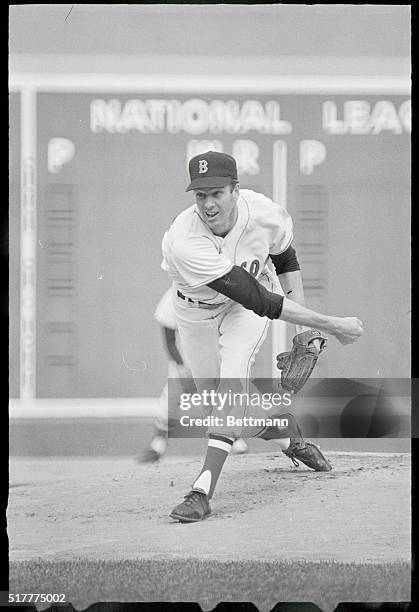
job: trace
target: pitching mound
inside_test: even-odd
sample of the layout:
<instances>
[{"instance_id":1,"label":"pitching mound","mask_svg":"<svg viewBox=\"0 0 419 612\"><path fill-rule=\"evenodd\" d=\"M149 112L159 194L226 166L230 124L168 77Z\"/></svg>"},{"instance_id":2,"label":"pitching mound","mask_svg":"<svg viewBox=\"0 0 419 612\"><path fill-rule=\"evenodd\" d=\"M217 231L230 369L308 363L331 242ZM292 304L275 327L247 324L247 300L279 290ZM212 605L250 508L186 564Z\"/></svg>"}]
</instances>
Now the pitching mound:
<instances>
[{"instance_id":1,"label":"pitching mound","mask_svg":"<svg viewBox=\"0 0 419 612\"><path fill-rule=\"evenodd\" d=\"M217 488L212 515L202 523L180 524L169 519L168 514L188 490L201 465L201 458L167 459L156 465L138 465L128 458L78 459L12 459L10 466L10 497L7 517L11 565L10 590L17 593L65 593L67 600L80 610L97 601L197 601L205 609L211 609L220 601L251 601L261 610L269 610L279 601L309 601L330 610L340 601L410 601L410 454L329 454L335 469L328 473L315 473L303 466L296 469L282 453L247 454L229 458Z\"/></svg>"}]
</instances>

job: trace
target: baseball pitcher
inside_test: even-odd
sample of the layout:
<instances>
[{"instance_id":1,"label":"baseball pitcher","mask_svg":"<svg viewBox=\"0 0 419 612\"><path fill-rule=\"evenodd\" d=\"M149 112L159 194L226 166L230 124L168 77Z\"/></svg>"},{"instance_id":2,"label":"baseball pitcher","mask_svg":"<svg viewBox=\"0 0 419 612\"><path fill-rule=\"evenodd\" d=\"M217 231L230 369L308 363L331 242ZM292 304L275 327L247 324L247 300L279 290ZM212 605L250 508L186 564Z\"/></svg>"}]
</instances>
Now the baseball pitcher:
<instances>
[{"instance_id":1,"label":"baseball pitcher","mask_svg":"<svg viewBox=\"0 0 419 612\"><path fill-rule=\"evenodd\" d=\"M202 393L214 388L220 394L245 388L256 356L266 336L270 320L280 319L296 325L297 338L290 353L278 357L278 365L283 372L283 383L296 391L304 384L325 341L324 333L332 335L343 345L355 342L363 334L362 322L356 317L326 316L305 307L300 268L293 243L293 223L286 210L262 194L246 189L240 190L235 159L227 154L209 151L192 158L189 163L190 184L185 191L193 191L195 203L178 215L164 236L162 244L163 257L162 268L171 276L174 307L183 351L198 390ZM300 428L291 414L287 414L289 427L253 427L244 432L231 425L209 429L208 447L203 466L183 502L174 508L170 515L175 520L186 523L202 520L211 513L210 503L218 478L235 439L242 434L278 441L281 448L294 462L300 461L316 471L327 471L332 467L317 446L303 439ZM275 291L278 279L284 295Z\"/></svg>"}]
</instances>

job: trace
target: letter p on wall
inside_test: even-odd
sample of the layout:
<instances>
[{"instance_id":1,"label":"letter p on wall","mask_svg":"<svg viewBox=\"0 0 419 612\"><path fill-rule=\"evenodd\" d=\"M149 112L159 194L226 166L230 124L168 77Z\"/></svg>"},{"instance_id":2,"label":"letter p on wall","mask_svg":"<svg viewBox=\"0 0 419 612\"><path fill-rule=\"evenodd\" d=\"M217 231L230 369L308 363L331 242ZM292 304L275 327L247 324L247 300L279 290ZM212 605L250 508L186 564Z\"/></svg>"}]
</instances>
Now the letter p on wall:
<instances>
[{"instance_id":1,"label":"letter p on wall","mask_svg":"<svg viewBox=\"0 0 419 612\"><path fill-rule=\"evenodd\" d=\"M64 138L51 138L48 143L48 171L51 173L57 173L62 169L63 165L69 162L73 159L75 152L75 146L71 140Z\"/></svg>"},{"instance_id":2,"label":"letter p on wall","mask_svg":"<svg viewBox=\"0 0 419 612\"><path fill-rule=\"evenodd\" d=\"M326 147L321 141L315 140L302 140L299 145L300 155L300 170L302 174L309 175L313 173L314 167L320 165L326 158Z\"/></svg>"}]
</instances>

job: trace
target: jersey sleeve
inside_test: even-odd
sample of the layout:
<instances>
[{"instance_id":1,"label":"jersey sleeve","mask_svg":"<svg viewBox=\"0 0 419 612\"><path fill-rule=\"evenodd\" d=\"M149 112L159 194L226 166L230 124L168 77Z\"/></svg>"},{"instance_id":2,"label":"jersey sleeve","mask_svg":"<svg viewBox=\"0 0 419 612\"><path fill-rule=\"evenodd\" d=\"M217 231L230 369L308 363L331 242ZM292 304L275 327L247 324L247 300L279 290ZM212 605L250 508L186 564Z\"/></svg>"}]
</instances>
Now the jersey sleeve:
<instances>
[{"instance_id":1,"label":"jersey sleeve","mask_svg":"<svg viewBox=\"0 0 419 612\"><path fill-rule=\"evenodd\" d=\"M280 254L287 250L291 244L293 239L293 224L292 219L288 212L281 206L277 204L274 204L275 208L272 219L273 225L272 237L270 245L269 254L274 255Z\"/></svg>"},{"instance_id":2,"label":"jersey sleeve","mask_svg":"<svg viewBox=\"0 0 419 612\"><path fill-rule=\"evenodd\" d=\"M178 240L172 244L170 256L172 264L187 285L192 288L197 288L205 285L224 275L232 269L233 264L227 256L219 251L214 243L208 238L204 236L192 236L185 240Z\"/></svg>"},{"instance_id":3,"label":"jersey sleeve","mask_svg":"<svg viewBox=\"0 0 419 612\"><path fill-rule=\"evenodd\" d=\"M154 317L158 323L162 326L173 330L177 329L177 325L176 318L174 310L172 288L169 288L164 294L160 300L155 310Z\"/></svg>"}]
</instances>

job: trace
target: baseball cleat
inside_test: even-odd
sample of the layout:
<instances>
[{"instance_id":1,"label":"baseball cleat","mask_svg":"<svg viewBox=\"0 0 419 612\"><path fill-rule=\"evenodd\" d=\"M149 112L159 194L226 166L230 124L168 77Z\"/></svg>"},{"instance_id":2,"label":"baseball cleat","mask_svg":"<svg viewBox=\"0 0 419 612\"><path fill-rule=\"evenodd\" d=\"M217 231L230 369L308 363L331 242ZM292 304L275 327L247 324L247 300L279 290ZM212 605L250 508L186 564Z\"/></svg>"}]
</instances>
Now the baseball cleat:
<instances>
[{"instance_id":1,"label":"baseball cleat","mask_svg":"<svg viewBox=\"0 0 419 612\"><path fill-rule=\"evenodd\" d=\"M316 471L329 471L333 469L330 463L323 454L318 446L311 442L304 440L301 429L296 419L290 412L285 415L288 419L288 427L290 434L290 443L288 449L283 451L282 452L292 460L294 465L298 467L300 461L310 468Z\"/></svg>"},{"instance_id":2,"label":"baseball cleat","mask_svg":"<svg viewBox=\"0 0 419 612\"><path fill-rule=\"evenodd\" d=\"M236 440L235 441L232 446L231 451L232 454L244 454L248 452L248 446L246 442L241 438L240 438Z\"/></svg>"},{"instance_id":3,"label":"baseball cleat","mask_svg":"<svg viewBox=\"0 0 419 612\"><path fill-rule=\"evenodd\" d=\"M162 455L158 453L151 448L147 448L141 453L136 456L136 461L139 463L151 463L159 461L161 459Z\"/></svg>"},{"instance_id":4,"label":"baseball cleat","mask_svg":"<svg viewBox=\"0 0 419 612\"><path fill-rule=\"evenodd\" d=\"M136 459L138 463L150 463L159 461L165 453L167 446L167 436L162 434L156 434L153 438L149 446L141 453L137 455Z\"/></svg>"},{"instance_id":5,"label":"baseball cleat","mask_svg":"<svg viewBox=\"0 0 419 612\"><path fill-rule=\"evenodd\" d=\"M299 466L298 460L310 468L316 471L328 471L332 470L332 466L323 454L318 446L309 441L306 441L302 439L291 439L290 444L287 450L281 451L293 461L294 465Z\"/></svg>"},{"instance_id":6,"label":"baseball cleat","mask_svg":"<svg viewBox=\"0 0 419 612\"><path fill-rule=\"evenodd\" d=\"M182 523L198 522L211 514L211 510L206 493L196 490L192 490L184 497L185 501L175 507L169 516L174 519Z\"/></svg>"}]
</instances>

